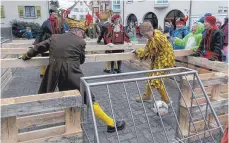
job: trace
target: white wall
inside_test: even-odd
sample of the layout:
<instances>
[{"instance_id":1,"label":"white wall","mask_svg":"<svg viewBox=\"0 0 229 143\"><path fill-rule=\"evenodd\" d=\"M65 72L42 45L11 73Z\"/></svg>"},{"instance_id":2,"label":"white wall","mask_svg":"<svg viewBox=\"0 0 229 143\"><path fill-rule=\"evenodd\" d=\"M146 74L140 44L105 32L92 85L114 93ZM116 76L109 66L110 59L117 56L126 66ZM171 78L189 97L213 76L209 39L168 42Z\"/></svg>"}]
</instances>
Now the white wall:
<instances>
[{"instance_id":1,"label":"white wall","mask_svg":"<svg viewBox=\"0 0 229 143\"><path fill-rule=\"evenodd\" d=\"M125 18L125 25L127 24L127 20L128 16L132 13L137 17L138 21L138 23L141 22L143 22L144 17L148 12L152 12L157 16L158 20L158 26L164 27L164 19L167 14L172 10L177 9L181 11L186 15L187 15L187 11L185 10L188 10L190 6L190 2L188 1L173 1L169 0L169 6L165 8L156 8L154 7L155 3L155 1L147 0L143 0L142 2L136 1L130 4L128 4L125 2L124 16ZM121 15L122 16L123 16L122 12Z\"/></svg>"},{"instance_id":2,"label":"white wall","mask_svg":"<svg viewBox=\"0 0 229 143\"><path fill-rule=\"evenodd\" d=\"M1 18L1 27L10 27L10 21L14 20L14 19L22 21L31 22L33 22L41 24L47 19L49 15L48 10L49 9L48 2L46 1L9 1L3 0L2 2L1 0L1 5L4 6L5 12L5 18ZM41 17L35 18L21 18L19 17L18 6L41 6Z\"/></svg>"},{"instance_id":3,"label":"white wall","mask_svg":"<svg viewBox=\"0 0 229 143\"><path fill-rule=\"evenodd\" d=\"M72 10L70 13L69 17L72 18L73 15L76 15L76 20L80 20L80 15L84 15L85 18L86 14L87 14L89 13L84 10L87 8L89 9L89 12L92 16L92 12L84 2L82 0L83 4L82 2L83 5L80 5L80 2L78 3L77 4ZM80 10L78 12L74 11L74 8L78 8ZM83 8L83 12L80 11L81 8Z\"/></svg>"}]
</instances>

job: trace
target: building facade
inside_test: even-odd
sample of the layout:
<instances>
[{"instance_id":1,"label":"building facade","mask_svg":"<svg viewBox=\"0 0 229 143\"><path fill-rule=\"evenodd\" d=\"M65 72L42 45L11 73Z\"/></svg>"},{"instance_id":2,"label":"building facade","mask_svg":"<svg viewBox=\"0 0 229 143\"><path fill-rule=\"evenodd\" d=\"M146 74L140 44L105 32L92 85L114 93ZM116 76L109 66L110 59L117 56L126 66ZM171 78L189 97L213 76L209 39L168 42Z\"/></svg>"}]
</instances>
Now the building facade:
<instances>
[{"instance_id":1,"label":"building facade","mask_svg":"<svg viewBox=\"0 0 229 143\"><path fill-rule=\"evenodd\" d=\"M92 14L92 11L89 6L89 1L86 1L80 0L71 11L69 17L77 20L81 20L85 19L85 17L88 13L91 14Z\"/></svg>"},{"instance_id":2,"label":"building facade","mask_svg":"<svg viewBox=\"0 0 229 143\"><path fill-rule=\"evenodd\" d=\"M12 20L16 20L28 22L33 22L41 24L48 18L49 14L49 2L47 1L8 1L4 0L6 1L1 1L1 27L4 28L11 27L10 23Z\"/></svg>"},{"instance_id":3,"label":"building facade","mask_svg":"<svg viewBox=\"0 0 229 143\"><path fill-rule=\"evenodd\" d=\"M120 12L121 17L124 17L124 25L128 25L131 21L139 23L141 23L146 20L151 21L152 25L153 23L154 28L158 28L159 26L163 28L165 20L170 20L174 23L175 23L175 19L179 17L183 17L187 15L189 16L189 19L186 24L187 25L189 26L190 24L198 19L206 13L211 13L220 19L222 19L227 15L228 11L228 1L200 1L188 0L184 1L164 0L128 0L121 4L121 14Z\"/></svg>"}]
</instances>

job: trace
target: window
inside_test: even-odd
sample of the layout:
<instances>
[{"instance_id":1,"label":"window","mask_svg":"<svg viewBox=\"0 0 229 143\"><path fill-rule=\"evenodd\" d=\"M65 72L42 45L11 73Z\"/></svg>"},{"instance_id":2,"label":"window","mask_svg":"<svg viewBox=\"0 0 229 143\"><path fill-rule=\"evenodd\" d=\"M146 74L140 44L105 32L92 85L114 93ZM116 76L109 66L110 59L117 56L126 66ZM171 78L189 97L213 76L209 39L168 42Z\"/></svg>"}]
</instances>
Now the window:
<instances>
[{"instance_id":1,"label":"window","mask_svg":"<svg viewBox=\"0 0 229 143\"><path fill-rule=\"evenodd\" d=\"M83 4L83 2L80 2L81 7Z\"/></svg>"},{"instance_id":2,"label":"window","mask_svg":"<svg viewBox=\"0 0 229 143\"><path fill-rule=\"evenodd\" d=\"M128 4L133 3L133 0L127 0L127 2Z\"/></svg>"},{"instance_id":3,"label":"window","mask_svg":"<svg viewBox=\"0 0 229 143\"><path fill-rule=\"evenodd\" d=\"M80 12L84 12L83 8L80 8Z\"/></svg>"},{"instance_id":4,"label":"window","mask_svg":"<svg viewBox=\"0 0 229 143\"><path fill-rule=\"evenodd\" d=\"M224 7L224 13L228 13L228 7Z\"/></svg>"},{"instance_id":5,"label":"window","mask_svg":"<svg viewBox=\"0 0 229 143\"><path fill-rule=\"evenodd\" d=\"M223 7L219 7L218 12L219 13L223 13Z\"/></svg>"},{"instance_id":6,"label":"window","mask_svg":"<svg viewBox=\"0 0 229 143\"><path fill-rule=\"evenodd\" d=\"M168 4L168 0L156 0L155 3L156 4Z\"/></svg>"},{"instance_id":7,"label":"window","mask_svg":"<svg viewBox=\"0 0 229 143\"><path fill-rule=\"evenodd\" d=\"M74 8L74 12L79 12L79 9L78 8Z\"/></svg>"},{"instance_id":8,"label":"window","mask_svg":"<svg viewBox=\"0 0 229 143\"><path fill-rule=\"evenodd\" d=\"M120 10L121 8L120 4L120 0L113 0L113 10Z\"/></svg>"},{"instance_id":9,"label":"window","mask_svg":"<svg viewBox=\"0 0 229 143\"><path fill-rule=\"evenodd\" d=\"M36 17L35 11L35 7L33 6L26 6L24 7L25 9L25 17Z\"/></svg>"},{"instance_id":10,"label":"window","mask_svg":"<svg viewBox=\"0 0 229 143\"><path fill-rule=\"evenodd\" d=\"M1 18L5 18L5 13L4 6L1 6Z\"/></svg>"},{"instance_id":11,"label":"window","mask_svg":"<svg viewBox=\"0 0 229 143\"><path fill-rule=\"evenodd\" d=\"M94 7L93 9L93 13L99 12L99 8L98 7Z\"/></svg>"},{"instance_id":12,"label":"window","mask_svg":"<svg viewBox=\"0 0 229 143\"><path fill-rule=\"evenodd\" d=\"M80 20L83 20L84 19L84 15L80 15Z\"/></svg>"}]
</instances>

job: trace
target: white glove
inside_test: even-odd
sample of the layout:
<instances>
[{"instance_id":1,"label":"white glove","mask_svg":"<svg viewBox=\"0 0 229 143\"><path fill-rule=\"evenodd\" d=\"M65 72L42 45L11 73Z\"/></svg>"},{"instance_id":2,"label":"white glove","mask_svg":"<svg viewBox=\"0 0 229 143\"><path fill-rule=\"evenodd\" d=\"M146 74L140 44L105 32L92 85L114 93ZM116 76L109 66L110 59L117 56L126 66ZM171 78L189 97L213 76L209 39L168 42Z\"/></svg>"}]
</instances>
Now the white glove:
<instances>
[{"instance_id":1,"label":"white glove","mask_svg":"<svg viewBox=\"0 0 229 143\"><path fill-rule=\"evenodd\" d=\"M132 47L133 44L132 43L128 43L128 47Z\"/></svg>"},{"instance_id":2,"label":"white glove","mask_svg":"<svg viewBox=\"0 0 229 143\"><path fill-rule=\"evenodd\" d=\"M106 44L110 47L113 47L115 45L112 43Z\"/></svg>"}]
</instances>

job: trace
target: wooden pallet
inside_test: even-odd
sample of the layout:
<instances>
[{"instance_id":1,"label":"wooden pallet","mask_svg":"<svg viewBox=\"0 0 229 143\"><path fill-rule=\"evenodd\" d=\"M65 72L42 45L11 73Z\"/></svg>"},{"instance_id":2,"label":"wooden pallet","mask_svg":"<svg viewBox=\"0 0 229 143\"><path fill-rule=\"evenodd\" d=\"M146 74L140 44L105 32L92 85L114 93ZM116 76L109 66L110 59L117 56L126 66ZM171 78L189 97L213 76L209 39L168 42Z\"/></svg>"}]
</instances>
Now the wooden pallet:
<instances>
[{"instance_id":1,"label":"wooden pallet","mask_svg":"<svg viewBox=\"0 0 229 143\"><path fill-rule=\"evenodd\" d=\"M64 140L70 140L79 143L83 143L82 136L82 132L80 118L81 107L82 103L82 99L78 90L73 90L71 91L57 92L45 94L41 94L11 98L1 99L1 143L45 143L60 142ZM33 131L28 131L21 133L18 130L33 129ZM37 114L42 112L42 114Z\"/></svg>"}]
</instances>

